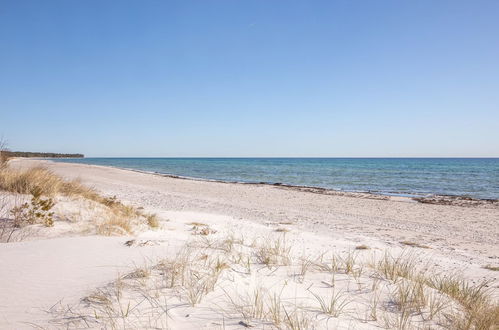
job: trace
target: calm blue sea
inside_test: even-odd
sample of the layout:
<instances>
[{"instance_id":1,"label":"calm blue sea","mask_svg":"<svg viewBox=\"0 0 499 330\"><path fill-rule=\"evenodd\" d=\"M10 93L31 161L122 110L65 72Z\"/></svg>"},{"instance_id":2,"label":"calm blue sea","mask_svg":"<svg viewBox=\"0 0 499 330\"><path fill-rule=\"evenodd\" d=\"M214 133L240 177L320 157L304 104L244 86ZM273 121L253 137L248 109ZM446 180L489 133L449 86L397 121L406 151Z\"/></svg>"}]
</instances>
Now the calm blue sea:
<instances>
[{"instance_id":1,"label":"calm blue sea","mask_svg":"<svg viewBox=\"0 0 499 330\"><path fill-rule=\"evenodd\" d=\"M485 199L499 199L499 158L346 158L86 158L82 159L61 159L56 161L110 166L189 177L227 181L281 183L295 185L320 187L348 191L356 191L414 196L433 194L462 195Z\"/></svg>"}]
</instances>

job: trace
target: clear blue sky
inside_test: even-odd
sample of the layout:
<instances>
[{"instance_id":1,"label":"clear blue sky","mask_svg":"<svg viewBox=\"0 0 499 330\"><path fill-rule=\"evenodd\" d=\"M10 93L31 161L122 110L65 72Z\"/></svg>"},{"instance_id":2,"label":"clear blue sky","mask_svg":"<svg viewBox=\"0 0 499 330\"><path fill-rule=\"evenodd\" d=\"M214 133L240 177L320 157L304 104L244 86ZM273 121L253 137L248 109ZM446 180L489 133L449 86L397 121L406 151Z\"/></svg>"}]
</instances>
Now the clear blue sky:
<instances>
[{"instance_id":1,"label":"clear blue sky","mask_svg":"<svg viewBox=\"0 0 499 330\"><path fill-rule=\"evenodd\" d=\"M7 138L11 149L31 151L81 152L89 156L494 156L499 156L499 1L459 0L328 1L208 0L191 1L19 0L0 0L0 134Z\"/></svg>"}]
</instances>

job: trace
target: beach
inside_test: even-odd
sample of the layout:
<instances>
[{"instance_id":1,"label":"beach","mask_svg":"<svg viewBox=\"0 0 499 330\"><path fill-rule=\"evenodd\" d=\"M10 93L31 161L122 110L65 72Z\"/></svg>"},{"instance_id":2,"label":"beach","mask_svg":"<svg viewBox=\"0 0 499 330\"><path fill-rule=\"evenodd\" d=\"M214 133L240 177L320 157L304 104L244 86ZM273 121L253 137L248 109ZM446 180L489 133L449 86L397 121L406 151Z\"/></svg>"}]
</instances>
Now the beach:
<instances>
[{"instance_id":1,"label":"beach","mask_svg":"<svg viewBox=\"0 0 499 330\"><path fill-rule=\"evenodd\" d=\"M5 1L1 6L0 99L0 330L48 329L149 330L499 330L499 19L499 1L222 1Z\"/></svg>"},{"instance_id":2,"label":"beach","mask_svg":"<svg viewBox=\"0 0 499 330\"><path fill-rule=\"evenodd\" d=\"M115 280L118 275L134 269L141 263L153 264L161 258L175 254L183 244L192 240L198 228L209 228L207 237L221 237L229 234L248 240L285 235L287 244L296 254L316 256L324 252L349 253L354 250L360 260L369 260L368 253L416 254L418 259L431 263L433 271L450 274L456 272L474 284L485 279L496 297L498 272L490 269L499 265L499 207L495 204L466 205L462 206L419 202L407 197L346 193L329 193L318 190L263 184L240 184L187 179L95 165L61 163L44 160L15 159L10 162L11 167L21 169L43 166L66 180L78 179L83 184L106 196L114 196L123 203L157 215L161 224L159 229L138 231L131 235L106 237L90 235L74 230L59 229L57 220L51 235L38 234L19 242L0 245L0 259L4 265L0 270L0 328L29 328L31 323L45 325L57 318L54 306L76 304L88 293ZM224 314L224 325L219 314L205 307L199 315L192 306L173 309L167 321L169 327L183 329L198 326L209 328L240 328L245 326ZM361 307L352 307L356 312L351 311L342 316L331 318L330 328L373 328L376 320L361 322L353 316ZM268 284L280 280L267 274L259 284ZM255 277L232 278L232 286ZM220 295L205 299L206 303L217 301ZM337 286L349 293L350 287Z\"/></svg>"}]
</instances>

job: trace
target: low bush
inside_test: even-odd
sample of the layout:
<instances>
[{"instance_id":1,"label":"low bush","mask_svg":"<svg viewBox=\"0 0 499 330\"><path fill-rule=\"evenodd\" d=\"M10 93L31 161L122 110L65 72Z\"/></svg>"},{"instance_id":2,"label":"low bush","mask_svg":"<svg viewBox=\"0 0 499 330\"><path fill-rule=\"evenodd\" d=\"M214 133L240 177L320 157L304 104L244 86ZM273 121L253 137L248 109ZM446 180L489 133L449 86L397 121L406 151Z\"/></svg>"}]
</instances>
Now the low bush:
<instances>
[{"instance_id":1,"label":"low bush","mask_svg":"<svg viewBox=\"0 0 499 330\"><path fill-rule=\"evenodd\" d=\"M30 203L24 203L21 205L13 208L10 212L14 218L13 226L16 228L20 228L28 224L40 223L48 227L53 226L54 222L53 217L55 213L50 211L54 207L55 203L52 198L42 198L41 190L38 188L34 188L31 192L32 197Z\"/></svg>"}]
</instances>

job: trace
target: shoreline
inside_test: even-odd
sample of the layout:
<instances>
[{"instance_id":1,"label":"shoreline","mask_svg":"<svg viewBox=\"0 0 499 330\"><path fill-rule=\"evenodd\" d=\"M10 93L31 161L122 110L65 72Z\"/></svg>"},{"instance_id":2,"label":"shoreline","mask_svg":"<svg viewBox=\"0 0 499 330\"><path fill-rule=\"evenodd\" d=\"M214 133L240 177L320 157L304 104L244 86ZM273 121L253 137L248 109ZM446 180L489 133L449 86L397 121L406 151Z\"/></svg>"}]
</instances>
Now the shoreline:
<instances>
[{"instance_id":1,"label":"shoreline","mask_svg":"<svg viewBox=\"0 0 499 330\"><path fill-rule=\"evenodd\" d=\"M307 186L295 185L277 182L254 182L234 181L184 176L153 171L149 171L123 167L108 165L102 165L56 161L52 159L43 158L45 159L38 159L57 163L74 164L78 164L90 166L105 167L135 172L139 173L150 174L169 178L187 180L205 182L214 182L226 184L253 185L262 185L318 194L382 200L386 200L395 199L401 201L440 205L451 205L465 207L482 207L499 208L499 199L476 198L465 195L457 195L435 194L419 195L415 194L390 192L354 191L340 190L314 186Z\"/></svg>"}]
</instances>

